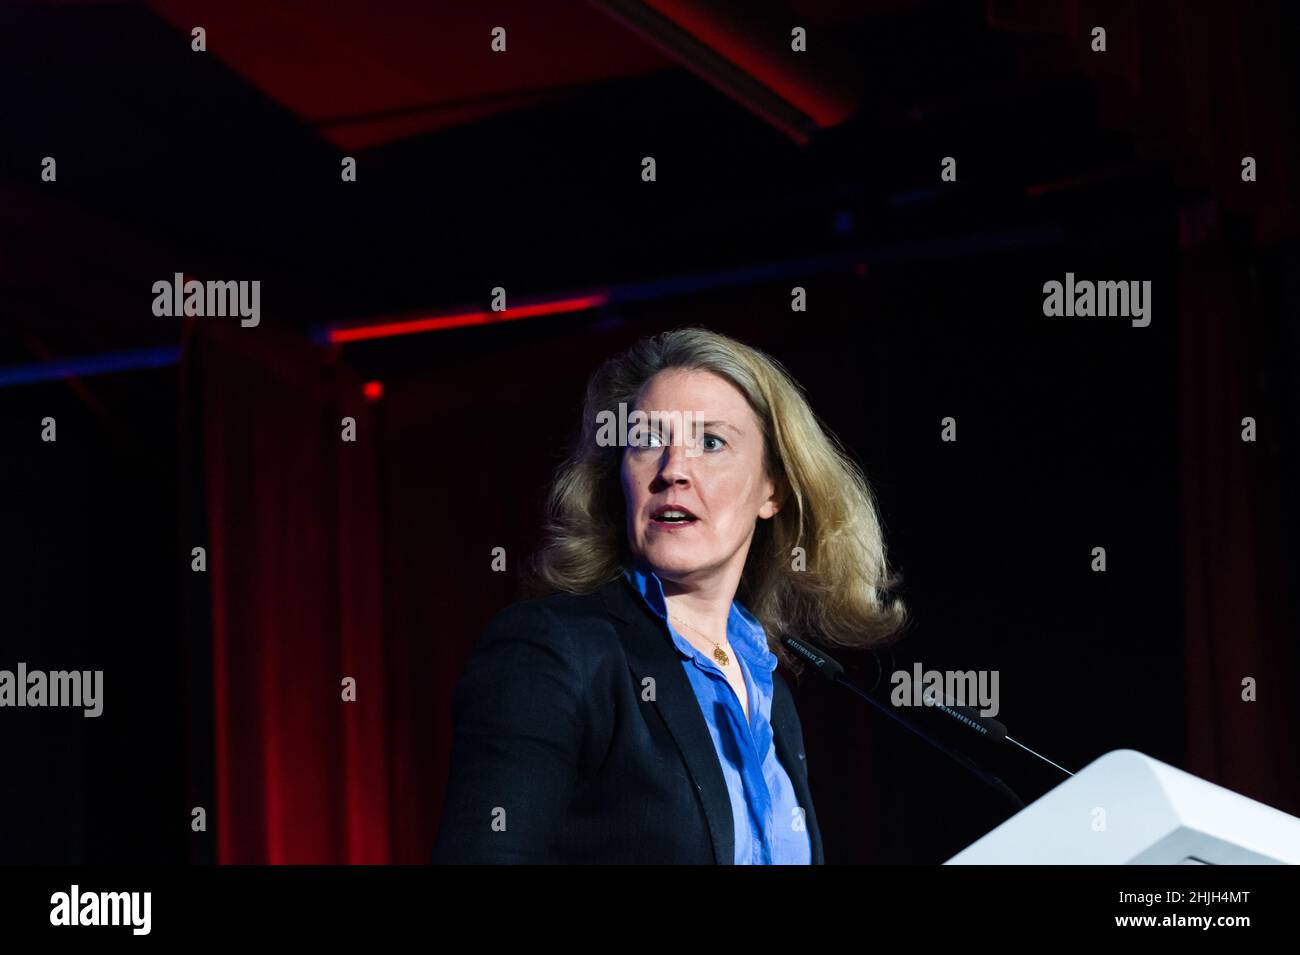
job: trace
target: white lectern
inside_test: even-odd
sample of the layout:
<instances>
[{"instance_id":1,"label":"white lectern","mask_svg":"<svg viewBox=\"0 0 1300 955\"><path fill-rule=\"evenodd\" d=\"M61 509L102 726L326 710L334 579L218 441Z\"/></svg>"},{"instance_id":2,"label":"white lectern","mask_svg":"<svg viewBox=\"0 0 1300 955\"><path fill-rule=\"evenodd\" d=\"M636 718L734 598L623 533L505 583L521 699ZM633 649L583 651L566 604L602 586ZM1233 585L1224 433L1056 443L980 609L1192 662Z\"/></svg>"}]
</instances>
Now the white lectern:
<instances>
[{"instance_id":1,"label":"white lectern","mask_svg":"<svg viewBox=\"0 0 1300 955\"><path fill-rule=\"evenodd\" d=\"M1300 819L1206 781L1133 750L1115 750L1099 758L950 859L947 864L1300 864Z\"/></svg>"}]
</instances>

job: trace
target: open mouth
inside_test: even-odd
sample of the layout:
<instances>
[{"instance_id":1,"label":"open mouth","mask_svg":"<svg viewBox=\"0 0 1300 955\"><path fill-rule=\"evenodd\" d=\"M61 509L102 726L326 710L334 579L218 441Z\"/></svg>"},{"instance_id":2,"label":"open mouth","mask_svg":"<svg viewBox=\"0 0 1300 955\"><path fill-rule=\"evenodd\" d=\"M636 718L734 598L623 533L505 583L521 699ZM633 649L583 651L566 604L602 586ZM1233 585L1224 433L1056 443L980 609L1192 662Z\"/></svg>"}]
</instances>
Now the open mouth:
<instances>
[{"instance_id":1,"label":"open mouth","mask_svg":"<svg viewBox=\"0 0 1300 955\"><path fill-rule=\"evenodd\" d=\"M652 522L661 525L678 526L690 524L695 522L699 519L687 509L679 505L663 505L653 511L651 515Z\"/></svg>"}]
</instances>

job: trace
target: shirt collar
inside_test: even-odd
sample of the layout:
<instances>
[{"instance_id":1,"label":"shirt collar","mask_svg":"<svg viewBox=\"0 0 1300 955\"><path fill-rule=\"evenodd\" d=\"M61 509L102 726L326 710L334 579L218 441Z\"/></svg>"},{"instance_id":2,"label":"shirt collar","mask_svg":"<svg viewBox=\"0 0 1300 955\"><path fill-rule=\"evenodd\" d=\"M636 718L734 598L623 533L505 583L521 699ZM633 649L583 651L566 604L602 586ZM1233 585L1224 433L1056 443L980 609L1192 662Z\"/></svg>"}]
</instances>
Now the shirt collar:
<instances>
[{"instance_id":1,"label":"shirt collar","mask_svg":"<svg viewBox=\"0 0 1300 955\"><path fill-rule=\"evenodd\" d=\"M776 668L777 659L768 646L765 632L760 622L737 601L733 599L727 623L727 637L731 645L754 668L760 667L769 672ZM682 637L667 617L662 581L656 573L634 566L626 569L624 575L643 598L652 611L666 622L676 648L681 655L688 658L692 657L699 651Z\"/></svg>"}]
</instances>

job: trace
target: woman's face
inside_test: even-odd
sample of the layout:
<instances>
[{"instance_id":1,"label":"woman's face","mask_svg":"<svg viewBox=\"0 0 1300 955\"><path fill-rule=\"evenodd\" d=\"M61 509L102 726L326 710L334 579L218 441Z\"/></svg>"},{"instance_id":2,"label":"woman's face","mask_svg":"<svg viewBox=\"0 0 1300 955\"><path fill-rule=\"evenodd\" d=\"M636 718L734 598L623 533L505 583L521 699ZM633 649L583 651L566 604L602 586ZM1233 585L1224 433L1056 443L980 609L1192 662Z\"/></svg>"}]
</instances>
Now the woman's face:
<instances>
[{"instance_id":1,"label":"woman's face","mask_svg":"<svg viewBox=\"0 0 1300 955\"><path fill-rule=\"evenodd\" d=\"M719 575L733 586L738 583L758 519L769 518L777 512L776 485L764 472L764 446L760 423L741 392L731 383L710 371L669 368L650 379L640 392L634 410L644 412L648 423L639 442L633 433L623 453L621 473L626 505L627 535L634 557L648 564L659 576L681 583L711 579ZM656 511L669 504L680 506L696 518L681 524L656 520ZM704 423L697 431L681 425L692 421ZM658 422L648 417L654 411L668 416Z\"/></svg>"}]
</instances>

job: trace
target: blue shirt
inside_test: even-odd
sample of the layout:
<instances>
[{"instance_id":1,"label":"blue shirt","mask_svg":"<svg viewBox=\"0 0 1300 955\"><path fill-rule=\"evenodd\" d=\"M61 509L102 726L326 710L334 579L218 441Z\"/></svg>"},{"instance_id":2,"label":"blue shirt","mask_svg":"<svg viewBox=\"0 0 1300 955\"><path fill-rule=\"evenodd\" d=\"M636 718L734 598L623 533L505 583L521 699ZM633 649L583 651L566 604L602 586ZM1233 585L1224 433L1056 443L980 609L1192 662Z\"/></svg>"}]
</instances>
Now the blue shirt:
<instances>
[{"instance_id":1,"label":"blue shirt","mask_svg":"<svg viewBox=\"0 0 1300 955\"><path fill-rule=\"evenodd\" d=\"M736 601L732 602L727 625L727 639L736 656L746 687L752 719L748 719L732 686L715 662L684 639L667 618L662 583L656 574L632 568L624 572L654 613L665 621L702 710L717 753L730 798L735 834L735 864L811 864L811 845L804 818L788 774L777 758L770 718L773 694L773 673L778 660L768 647L763 626Z\"/></svg>"}]
</instances>

